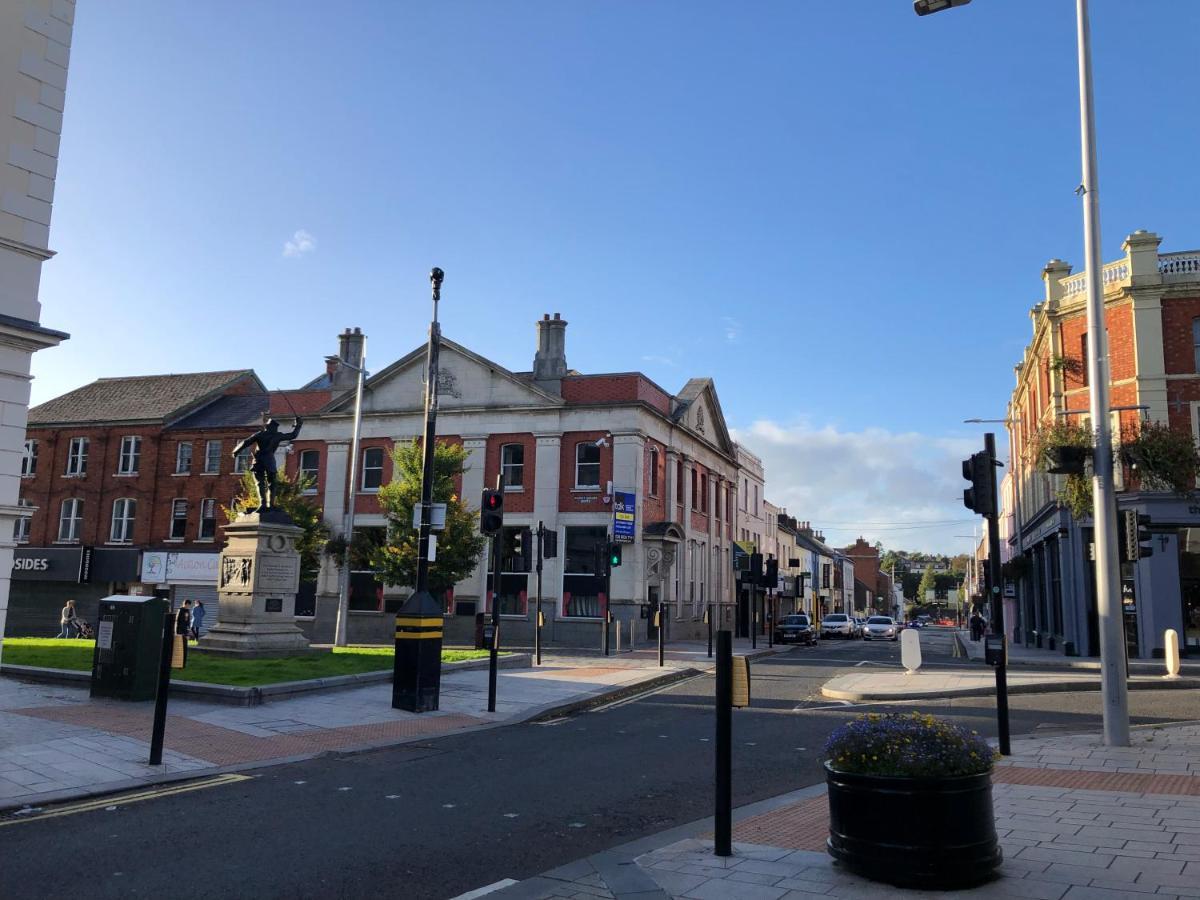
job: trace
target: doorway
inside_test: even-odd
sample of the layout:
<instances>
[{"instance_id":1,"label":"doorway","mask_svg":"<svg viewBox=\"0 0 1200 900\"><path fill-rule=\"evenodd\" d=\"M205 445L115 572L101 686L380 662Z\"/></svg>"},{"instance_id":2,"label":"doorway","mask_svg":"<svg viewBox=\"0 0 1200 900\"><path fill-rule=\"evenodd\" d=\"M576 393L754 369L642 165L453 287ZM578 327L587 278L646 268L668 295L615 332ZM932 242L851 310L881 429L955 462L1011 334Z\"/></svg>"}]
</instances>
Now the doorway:
<instances>
[{"instance_id":1,"label":"doorway","mask_svg":"<svg viewBox=\"0 0 1200 900\"><path fill-rule=\"evenodd\" d=\"M658 637L659 626L656 625L657 617L661 609L660 594L660 590L659 586L648 586L647 591L647 602L648 606L647 619L647 640L652 641L656 641Z\"/></svg>"}]
</instances>

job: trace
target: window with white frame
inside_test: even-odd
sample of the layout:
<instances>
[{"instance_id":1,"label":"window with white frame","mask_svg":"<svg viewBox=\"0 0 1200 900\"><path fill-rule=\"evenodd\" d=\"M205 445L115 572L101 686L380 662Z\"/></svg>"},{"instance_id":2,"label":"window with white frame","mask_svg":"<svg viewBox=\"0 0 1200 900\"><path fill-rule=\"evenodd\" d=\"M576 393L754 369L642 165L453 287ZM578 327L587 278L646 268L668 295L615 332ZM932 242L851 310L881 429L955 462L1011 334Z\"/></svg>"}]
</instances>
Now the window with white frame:
<instances>
[{"instance_id":1,"label":"window with white frame","mask_svg":"<svg viewBox=\"0 0 1200 900\"><path fill-rule=\"evenodd\" d=\"M31 519L31 515L21 515L14 519L14 542L19 543L28 543L30 539ZM33 505L23 498L22 498L18 500L18 506L27 508Z\"/></svg>"},{"instance_id":2,"label":"window with white frame","mask_svg":"<svg viewBox=\"0 0 1200 900\"><path fill-rule=\"evenodd\" d=\"M38 457L38 440L35 439L25 440L21 466L21 476L32 476L36 474Z\"/></svg>"},{"instance_id":3,"label":"window with white frame","mask_svg":"<svg viewBox=\"0 0 1200 900\"><path fill-rule=\"evenodd\" d=\"M312 494L318 493L318 487L320 467L320 451L315 449L301 450L299 461L299 474L301 483L306 485L303 493Z\"/></svg>"},{"instance_id":4,"label":"window with white frame","mask_svg":"<svg viewBox=\"0 0 1200 900\"><path fill-rule=\"evenodd\" d=\"M523 490L524 446L520 444L506 444L501 447L501 464L502 484L504 490Z\"/></svg>"},{"instance_id":5,"label":"window with white frame","mask_svg":"<svg viewBox=\"0 0 1200 900\"><path fill-rule=\"evenodd\" d=\"M137 436L124 436L121 441L118 465L118 474L127 475L138 474L140 462L140 452L141 438Z\"/></svg>"},{"instance_id":6,"label":"window with white frame","mask_svg":"<svg viewBox=\"0 0 1200 900\"><path fill-rule=\"evenodd\" d=\"M600 466L601 448L593 442L581 442L576 445L575 462L575 489L598 489L600 485Z\"/></svg>"},{"instance_id":7,"label":"window with white frame","mask_svg":"<svg viewBox=\"0 0 1200 900\"><path fill-rule=\"evenodd\" d=\"M235 455L234 459L233 472L236 474L244 473L251 468L252 460L252 449L249 447L244 447Z\"/></svg>"},{"instance_id":8,"label":"window with white frame","mask_svg":"<svg viewBox=\"0 0 1200 900\"><path fill-rule=\"evenodd\" d=\"M204 472L207 474L218 474L220 470L222 447L222 440L207 440L205 446L205 461Z\"/></svg>"},{"instance_id":9,"label":"window with white frame","mask_svg":"<svg viewBox=\"0 0 1200 900\"><path fill-rule=\"evenodd\" d=\"M1200 318L1193 318L1192 323L1193 350L1194 362L1194 371L1200 374Z\"/></svg>"},{"instance_id":10,"label":"window with white frame","mask_svg":"<svg viewBox=\"0 0 1200 900\"><path fill-rule=\"evenodd\" d=\"M183 498L173 499L171 510L170 540L184 540L186 535L188 508L188 501Z\"/></svg>"},{"instance_id":11,"label":"window with white frame","mask_svg":"<svg viewBox=\"0 0 1200 900\"><path fill-rule=\"evenodd\" d=\"M61 504L58 541L63 542L77 542L81 539L83 506L83 498L69 498Z\"/></svg>"},{"instance_id":12,"label":"window with white frame","mask_svg":"<svg viewBox=\"0 0 1200 900\"><path fill-rule=\"evenodd\" d=\"M75 437L70 440L65 474L69 476L80 476L86 474L89 445L89 439L85 437Z\"/></svg>"},{"instance_id":13,"label":"window with white frame","mask_svg":"<svg viewBox=\"0 0 1200 900\"><path fill-rule=\"evenodd\" d=\"M379 490L383 481L384 449L376 447L363 449L362 458L362 485L361 490L365 492L374 492Z\"/></svg>"},{"instance_id":14,"label":"window with white frame","mask_svg":"<svg viewBox=\"0 0 1200 900\"><path fill-rule=\"evenodd\" d=\"M648 461L649 467L649 494L653 497L657 497L659 493L659 452L656 447L651 447L649 451Z\"/></svg>"},{"instance_id":15,"label":"window with white frame","mask_svg":"<svg viewBox=\"0 0 1200 900\"><path fill-rule=\"evenodd\" d=\"M137 500L128 498L122 498L114 501L112 512L110 535L110 543L130 543L133 539L133 531L136 512Z\"/></svg>"},{"instance_id":16,"label":"window with white frame","mask_svg":"<svg viewBox=\"0 0 1200 900\"><path fill-rule=\"evenodd\" d=\"M189 474L192 463L192 442L179 442L177 446L175 465L175 474Z\"/></svg>"},{"instance_id":17,"label":"window with white frame","mask_svg":"<svg viewBox=\"0 0 1200 900\"><path fill-rule=\"evenodd\" d=\"M202 541L210 541L215 538L216 528L216 502L214 498L206 498L201 501L198 539Z\"/></svg>"}]
</instances>

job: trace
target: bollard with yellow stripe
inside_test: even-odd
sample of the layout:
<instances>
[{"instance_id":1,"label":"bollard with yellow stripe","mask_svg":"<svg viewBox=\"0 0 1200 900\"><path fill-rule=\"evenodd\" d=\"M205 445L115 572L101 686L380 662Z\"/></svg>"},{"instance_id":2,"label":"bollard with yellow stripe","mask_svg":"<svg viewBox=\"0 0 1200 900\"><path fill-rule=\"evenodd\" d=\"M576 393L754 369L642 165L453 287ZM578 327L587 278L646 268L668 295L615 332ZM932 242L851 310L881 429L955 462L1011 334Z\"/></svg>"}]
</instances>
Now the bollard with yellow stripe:
<instances>
[{"instance_id":1,"label":"bollard with yellow stripe","mask_svg":"<svg viewBox=\"0 0 1200 900\"><path fill-rule=\"evenodd\" d=\"M439 708L440 680L444 619L441 607L427 591L419 591L412 595L397 614L395 620L395 654L392 707L415 712L435 711Z\"/></svg>"}]
</instances>

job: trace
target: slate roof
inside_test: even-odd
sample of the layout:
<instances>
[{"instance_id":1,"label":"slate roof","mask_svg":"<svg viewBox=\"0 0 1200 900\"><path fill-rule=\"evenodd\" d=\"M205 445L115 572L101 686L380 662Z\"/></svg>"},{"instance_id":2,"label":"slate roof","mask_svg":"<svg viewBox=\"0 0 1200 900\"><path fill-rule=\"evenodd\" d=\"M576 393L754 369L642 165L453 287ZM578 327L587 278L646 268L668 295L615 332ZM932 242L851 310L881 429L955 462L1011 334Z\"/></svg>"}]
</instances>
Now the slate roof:
<instances>
[{"instance_id":1,"label":"slate roof","mask_svg":"<svg viewBox=\"0 0 1200 900\"><path fill-rule=\"evenodd\" d=\"M258 429L263 423L263 418L269 407L269 396L265 394L225 395L170 425L171 429L193 429L243 426Z\"/></svg>"},{"instance_id":2,"label":"slate roof","mask_svg":"<svg viewBox=\"0 0 1200 900\"><path fill-rule=\"evenodd\" d=\"M28 419L30 425L151 421L165 421L185 413L244 377L253 378L259 389L265 392L265 388L251 369L215 372L112 378L103 378L30 409Z\"/></svg>"}]
</instances>

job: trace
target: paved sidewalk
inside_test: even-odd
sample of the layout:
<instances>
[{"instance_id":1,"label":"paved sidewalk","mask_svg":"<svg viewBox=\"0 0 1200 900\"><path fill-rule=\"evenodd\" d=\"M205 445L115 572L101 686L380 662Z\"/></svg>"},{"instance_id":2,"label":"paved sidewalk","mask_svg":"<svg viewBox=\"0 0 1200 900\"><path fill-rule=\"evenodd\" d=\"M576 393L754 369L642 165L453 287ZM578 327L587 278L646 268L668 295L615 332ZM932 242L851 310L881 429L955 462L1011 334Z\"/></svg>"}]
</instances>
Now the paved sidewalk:
<instances>
[{"instance_id":1,"label":"paved sidewalk","mask_svg":"<svg viewBox=\"0 0 1200 900\"><path fill-rule=\"evenodd\" d=\"M1098 658L1065 656L1061 651L1015 644L1010 641L1008 645L1008 666L1031 666L1046 669L1099 671L1100 665ZM1129 661L1130 675L1164 675L1166 671L1164 660L1142 660L1134 659ZM957 633L967 657L973 661L984 662L984 641L971 641L969 629L959 629ZM1200 661L1194 658L1181 660L1181 674L1186 675L1200 675Z\"/></svg>"},{"instance_id":2,"label":"paved sidewalk","mask_svg":"<svg viewBox=\"0 0 1200 900\"><path fill-rule=\"evenodd\" d=\"M154 704L90 699L86 687L26 683L0 677L0 810L73 798L226 769L313 756L324 752L357 750L521 721L575 704L597 702L664 677L683 678L690 668L676 663L665 671L657 667L613 665L602 657L583 660L547 660L541 668L499 670L496 713L487 713L487 670L460 671L442 676L439 711L419 715L392 709L390 682L310 694L251 707L230 706L175 698L169 703L163 766L147 766Z\"/></svg>"},{"instance_id":3,"label":"paved sidewalk","mask_svg":"<svg viewBox=\"0 0 1200 900\"><path fill-rule=\"evenodd\" d=\"M994 695L996 690L994 669L981 666L977 669L923 668L910 676L902 668L874 669L835 677L822 686L823 697L853 701L914 699ZM1010 668L1006 671L1009 694L1090 691L1100 691L1100 677L1098 672L1054 670L1040 671L1027 668ZM1172 681L1153 675L1134 675L1127 682L1130 689L1169 689L1200 688L1200 678L1187 676Z\"/></svg>"},{"instance_id":4,"label":"paved sidewalk","mask_svg":"<svg viewBox=\"0 0 1200 900\"><path fill-rule=\"evenodd\" d=\"M1160 898L1200 897L1200 725L1135 728L1131 748L1106 748L1097 734L1015 739L1012 755L997 765L993 781L996 822L1005 857L997 879L977 889L948 893L903 890L861 878L836 865L824 850L829 818L823 784L735 811L733 857L713 856L710 819L599 854L492 893L496 900L548 898L688 898L692 900L816 900L820 898L914 897L1029 898L1036 900L1121 900L1145 896Z\"/></svg>"}]
</instances>

